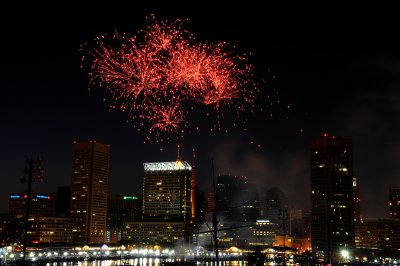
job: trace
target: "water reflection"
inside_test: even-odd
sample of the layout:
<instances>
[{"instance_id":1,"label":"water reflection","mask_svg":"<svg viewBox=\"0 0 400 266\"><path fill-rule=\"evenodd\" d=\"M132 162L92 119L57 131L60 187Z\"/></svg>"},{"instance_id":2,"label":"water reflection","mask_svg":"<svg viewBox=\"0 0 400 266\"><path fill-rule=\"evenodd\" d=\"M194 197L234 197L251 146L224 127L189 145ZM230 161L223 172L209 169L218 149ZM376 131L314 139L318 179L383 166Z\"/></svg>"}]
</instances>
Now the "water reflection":
<instances>
[{"instance_id":1,"label":"water reflection","mask_svg":"<svg viewBox=\"0 0 400 266\"><path fill-rule=\"evenodd\" d=\"M162 261L158 258L135 258L137 259L115 260L106 260L88 261L66 262L58 262L42 264L48 266L125 266L162 266ZM249 265L247 261L220 261L218 266L245 266ZM210 261L205 262L203 261L198 261L195 265L202 266L216 266L216 262ZM183 266L185 264L180 264Z\"/></svg>"}]
</instances>

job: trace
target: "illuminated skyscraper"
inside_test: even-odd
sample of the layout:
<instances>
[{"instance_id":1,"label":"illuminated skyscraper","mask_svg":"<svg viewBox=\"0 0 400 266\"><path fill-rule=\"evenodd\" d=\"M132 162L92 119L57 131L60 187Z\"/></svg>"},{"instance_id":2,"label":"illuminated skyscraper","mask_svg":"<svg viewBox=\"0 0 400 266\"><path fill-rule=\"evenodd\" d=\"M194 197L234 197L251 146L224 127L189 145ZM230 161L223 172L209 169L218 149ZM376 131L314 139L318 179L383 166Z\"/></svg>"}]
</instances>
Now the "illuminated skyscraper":
<instances>
[{"instance_id":1,"label":"illuminated skyscraper","mask_svg":"<svg viewBox=\"0 0 400 266\"><path fill-rule=\"evenodd\" d=\"M144 163L143 200L142 210L143 220L139 222L126 222L124 232L124 240L147 245L173 244L177 241L183 238L188 238L189 232L191 228L192 215L191 208L191 199L192 195L191 190L192 184L191 180L192 168L187 162L179 160L179 147L178 145L178 161L171 162Z\"/></svg>"},{"instance_id":2,"label":"illuminated skyscraper","mask_svg":"<svg viewBox=\"0 0 400 266\"><path fill-rule=\"evenodd\" d=\"M322 138L312 141L311 146L311 181L312 215L312 249L317 258L321 258L328 263L336 263L340 260L342 262L347 259L354 258L354 209L353 186L352 145L351 139L340 138L324 134ZM349 254L345 259L343 255Z\"/></svg>"},{"instance_id":3,"label":"illuminated skyscraper","mask_svg":"<svg viewBox=\"0 0 400 266\"><path fill-rule=\"evenodd\" d=\"M400 189L396 188L393 188L389 190L389 198L390 216L392 218L400 218Z\"/></svg>"},{"instance_id":4,"label":"illuminated skyscraper","mask_svg":"<svg viewBox=\"0 0 400 266\"><path fill-rule=\"evenodd\" d=\"M144 163L144 168L145 172L143 186L143 218L147 220L172 220L185 222L189 222L191 218L191 167L186 161L179 161L173 162Z\"/></svg>"},{"instance_id":5,"label":"illuminated skyscraper","mask_svg":"<svg viewBox=\"0 0 400 266\"><path fill-rule=\"evenodd\" d=\"M70 216L76 225L74 241L81 243L95 243L104 242L105 238L106 228L107 200L108 188L109 164L109 158L110 146L92 141L87 142L74 142L74 148L72 170L71 199L70 212Z\"/></svg>"}]
</instances>

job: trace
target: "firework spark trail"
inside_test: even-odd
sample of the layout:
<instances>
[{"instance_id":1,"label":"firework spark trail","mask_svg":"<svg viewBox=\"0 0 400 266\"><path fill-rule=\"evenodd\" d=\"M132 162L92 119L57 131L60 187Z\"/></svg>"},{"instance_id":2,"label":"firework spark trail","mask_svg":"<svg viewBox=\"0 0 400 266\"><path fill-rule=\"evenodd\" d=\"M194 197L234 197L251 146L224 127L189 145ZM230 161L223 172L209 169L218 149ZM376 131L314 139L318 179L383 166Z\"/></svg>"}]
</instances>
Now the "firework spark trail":
<instances>
[{"instance_id":1,"label":"firework spark trail","mask_svg":"<svg viewBox=\"0 0 400 266\"><path fill-rule=\"evenodd\" d=\"M185 38L189 39L193 36L187 32L182 30L182 22L178 19L171 23L165 21L157 22L154 16L150 16L153 22L151 25L147 26L144 32L144 39L145 45L157 55L159 53L163 51L170 51L176 50L176 45L182 44L186 42Z\"/></svg>"},{"instance_id":2,"label":"firework spark trail","mask_svg":"<svg viewBox=\"0 0 400 266\"><path fill-rule=\"evenodd\" d=\"M193 35L182 29L182 22L178 20L171 22L166 21L157 22L153 16L152 24L139 32L139 36L130 37L116 33L111 38L106 35L95 38L96 47L84 51L90 56L81 58L90 60L90 85L94 86L98 84L110 93L115 104L123 111L128 111L130 119L136 123L138 131L144 129L149 133L148 140L153 136L157 139L164 133L182 136L190 123L190 113L198 108L198 105L210 106L217 113L215 117L219 119L223 118L223 112L222 107L234 108L238 114L254 107L254 100L258 91L252 79L252 66L246 63L246 56L232 56L233 52L228 50L226 43L211 44L207 43L197 43ZM221 121L217 120L215 125L221 129Z\"/></svg>"},{"instance_id":3,"label":"firework spark trail","mask_svg":"<svg viewBox=\"0 0 400 266\"><path fill-rule=\"evenodd\" d=\"M168 76L170 84L174 88L182 88L182 93L191 95L189 96L195 99L196 95L196 91L204 87L206 80L208 64L210 64L209 55L202 47L187 47L183 45L178 46L177 52L173 53L172 59L168 62Z\"/></svg>"},{"instance_id":4,"label":"firework spark trail","mask_svg":"<svg viewBox=\"0 0 400 266\"><path fill-rule=\"evenodd\" d=\"M160 132L166 132L170 133L179 131L183 132L182 127L186 127L187 123L185 116L184 111L179 104L179 97L173 99L171 103L165 104L158 104L150 103L149 111L150 114L148 118L149 122L153 124L152 125L149 130L151 134L157 134Z\"/></svg>"},{"instance_id":5,"label":"firework spark trail","mask_svg":"<svg viewBox=\"0 0 400 266\"><path fill-rule=\"evenodd\" d=\"M131 102L134 110L144 106L140 104L140 97L145 98L153 89L158 89L163 77L162 70L159 66L159 59L153 58L153 54L145 49L140 49L135 45L131 45L128 49L126 44L122 45L121 49L116 51L105 47L103 43L98 43L99 48L91 53L93 60L92 69L93 73L92 78L98 81L101 86L105 86L112 95L114 100L120 100L123 102ZM127 41L128 44L133 44L131 39L120 37L120 41Z\"/></svg>"}]
</instances>

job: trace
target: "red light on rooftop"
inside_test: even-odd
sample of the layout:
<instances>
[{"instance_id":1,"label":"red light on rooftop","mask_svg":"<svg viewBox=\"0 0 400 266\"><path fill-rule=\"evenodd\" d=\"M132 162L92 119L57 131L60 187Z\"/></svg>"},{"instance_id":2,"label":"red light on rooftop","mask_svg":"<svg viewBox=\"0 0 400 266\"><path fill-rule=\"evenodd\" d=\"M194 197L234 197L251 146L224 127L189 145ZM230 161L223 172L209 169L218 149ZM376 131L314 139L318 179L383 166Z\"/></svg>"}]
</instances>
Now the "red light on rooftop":
<instances>
[{"instance_id":1,"label":"red light on rooftop","mask_svg":"<svg viewBox=\"0 0 400 266\"><path fill-rule=\"evenodd\" d=\"M327 137L329 135L327 133L323 133L323 137Z\"/></svg>"},{"instance_id":2,"label":"red light on rooftop","mask_svg":"<svg viewBox=\"0 0 400 266\"><path fill-rule=\"evenodd\" d=\"M332 139L335 139L336 137L337 136L332 136Z\"/></svg>"}]
</instances>

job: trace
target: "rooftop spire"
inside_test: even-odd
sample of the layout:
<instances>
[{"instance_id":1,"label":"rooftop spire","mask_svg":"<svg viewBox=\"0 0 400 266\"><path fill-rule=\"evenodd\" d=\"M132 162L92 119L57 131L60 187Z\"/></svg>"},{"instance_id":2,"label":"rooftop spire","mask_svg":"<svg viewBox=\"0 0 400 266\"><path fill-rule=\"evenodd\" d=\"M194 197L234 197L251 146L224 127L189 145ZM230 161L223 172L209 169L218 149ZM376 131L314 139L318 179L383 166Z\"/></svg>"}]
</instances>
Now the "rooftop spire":
<instances>
[{"instance_id":1,"label":"rooftop spire","mask_svg":"<svg viewBox=\"0 0 400 266\"><path fill-rule=\"evenodd\" d=\"M178 144L177 146L177 150L178 154L177 152L178 157L177 155L177 161L180 161L180 144Z\"/></svg>"}]
</instances>

